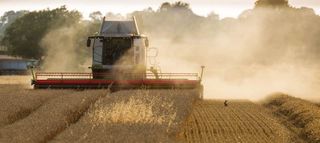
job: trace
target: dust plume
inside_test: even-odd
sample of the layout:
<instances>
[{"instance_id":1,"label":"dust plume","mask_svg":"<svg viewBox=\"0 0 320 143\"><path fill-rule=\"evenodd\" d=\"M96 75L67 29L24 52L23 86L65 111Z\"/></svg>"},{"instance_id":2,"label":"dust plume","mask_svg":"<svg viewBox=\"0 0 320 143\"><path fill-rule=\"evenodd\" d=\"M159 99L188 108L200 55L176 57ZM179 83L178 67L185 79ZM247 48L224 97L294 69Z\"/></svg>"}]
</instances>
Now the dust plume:
<instances>
[{"instance_id":1,"label":"dust plume","mask_svg":"<svg viewBox=\"0 0 320 143\"><path fill-rule=\"evenodd\" d=\"M88 68L82 65L82 64L87 61L89 53L86 53L86 48L84 42L79 41L84 38L79 38L79 35L82 35L83 31L81 28L85 28L77 25L70 27L63 27L56 29L50 30L42 40L40 44L47 54L44 58L43 71L58 72L67 72L84 71Z\"/></svg>"},{"instance_id":2,"label":"dust plume","mask_svg":"<svg viewBox=\"0 0 320 143\"><path fill-rule=\"evenodd\" d=\"M256 8L245 11L237 18L231 18L219 19L218 15L213 14L206 17L201 17L196 15L191 12L169 11L145 12L147 11L136 12L135 15L142 17L145 32L149 37L151 45L159 49L159 60L162 72L200 72L200 65L206 66L203 82L205 87L205 98L220 98L224 99L233 98L239 98L257 100L262 98L270 93L279 91L312 100L315 99L319 100L319 93L316 91L319 87L319 59L319 51L320 43L317 37L320 37L320 17L316 15L312 9L306 8L289 8Z\"/></svg>"},{"instance_id":3,"label":"dust plume","mask_svg":"<svg viewBox=\"0 0 320 143\"><path fill-rule=\"evenodd\" d=\"M269 94L275 92L284 92L288 94L293 95L312 100L319 100L319 94L316 90L320 87L319 81L320 41L320 17L314 13L313 9L307 8L279 7L255 8L244 11L238 18L228 18L220 19L218 15L213 12L206 17L199 16L193 13L191 9L186 5L171 6L167 4L166 6L162 6L157 10L147 9L129 14L137 17L140 31L149 37L151 47L155 47L159 49L158 61L162 72L200 72L200 65L206 66L203 82L205 87L205 98L220 98L224 99L235 98L242 98L256 100L260 99ZM64 28L53 30L46 35L41 44L47 52L44 65L46 70L65 71L70 71L79 70L79 59L85 53L91 53L87 51L83 52L81 47L76 45L77 41L77 30L86 28L70 27L64 27Z\"/></svg>"}]
</instances>

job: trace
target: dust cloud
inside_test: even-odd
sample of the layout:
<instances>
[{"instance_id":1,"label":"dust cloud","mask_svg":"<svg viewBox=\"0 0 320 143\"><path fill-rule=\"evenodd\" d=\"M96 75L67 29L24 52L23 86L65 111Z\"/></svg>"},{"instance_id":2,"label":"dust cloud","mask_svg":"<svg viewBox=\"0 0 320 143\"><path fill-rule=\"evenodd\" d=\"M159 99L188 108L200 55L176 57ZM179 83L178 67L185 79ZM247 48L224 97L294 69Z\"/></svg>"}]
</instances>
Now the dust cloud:
<instances>
[{"instance_id":1,"label":"dust cloud","mask_svg":"<svg viewBox=\"0 0 320 143\"><path fill-rule=\"evenodd\" d=\"M76 25L72 27L62 27L57 29L53 29L48 32L42 40L40 44L45 51L46 55L43 60L44 61L43 66L43 71L56 72L75 72L86 71L88 68L85 63L90 60L86 53L86 48L84 42L79 40L84 39L79 37L82 33L81 28L85 28L78 25Z\"/></svg>"},{"instance_id":2,"label":"dust cloud","mask_svg":"<svg viewBox=\"0 0 320 143\"><path fill-rule=\"evenodd\" d=\"M155 11L151 9L134 12L127 16L136 16L139 22L140 28L144 34L148 35L151 47L155 47L159 49L158 61L162 72L173 72L186 73L195 72L200 73L200 65L206 65L203 82L205 89L205 98L235 99L234 98L258 100L273 92L282 92L307 99L320 101L320 95L317 91L320 87L319 73L320 51L320 17L314 13L313 9L305 8L282 7L284 8L255 8L244 11L238 18L228 18L220 19L218 15L212 13L206 17L202 17L194 14L190 9L179 8L170 10L166 9L159 9ZM65 71L81 70L79 68L69 65L78 65L80 56L76 54L81 47L73 46L77 40L74 35L77 28L70 27L50 31L46 36L41 43L48 53L44 64L46 70Z\"/></svg>"},{"instance_id":3,"label":"dust cloud","mask_svg":"<svg viewBox=\"0 0 320 143\"><path fill-rule=\"evenodd\" d=\"M320 17L314 14L313 10L308 8L285 8L281 9L263 8L256 8L243 12L237 19L231 18L219 19L218 16L213 15L206 17L200 17L187 12L181 13L164 12L149 14L142 12L135 14L143 18L143 24L147 27L145 31L149 37L151 45L159 49L159 54L158 59L162 72L196 72L200 73L200 65L206 65L203 82L205 89L205 98L238 99L244 99L259 100L263 98L267 95L274 92L282 92L307 99L312 100L319 100L320 95L316 90L320 88L319 71L319 53L320 42L318 39L320 36Z\"/></svg>"}]
</instances>

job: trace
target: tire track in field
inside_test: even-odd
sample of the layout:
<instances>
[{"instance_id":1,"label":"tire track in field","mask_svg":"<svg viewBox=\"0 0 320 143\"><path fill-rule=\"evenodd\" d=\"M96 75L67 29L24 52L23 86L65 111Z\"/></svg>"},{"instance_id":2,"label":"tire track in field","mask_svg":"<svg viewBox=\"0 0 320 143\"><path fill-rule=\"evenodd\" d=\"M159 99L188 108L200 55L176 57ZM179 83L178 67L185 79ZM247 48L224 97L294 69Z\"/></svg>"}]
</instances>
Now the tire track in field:
<instances>
[{"instance_id":1,"label":"tire track in field","mask_svg":"<svg viewBox=\"0 0 320 143\"><path fill-rule=\"evenodd\" d=\"M78 121L79 119L88 108L93 103L100 97L104 95L104 91L84 91L82 92L75 92L71 94L61 95L49 101L33 112L25 118L4 127L0 129L0 142L20 142L31 143L46 142L51 139L65 129L71 124Z\"/></svg>"},{"instance_id":2,"label":"tire track in field","mask_svg":"<svg viewBox=\"0 0 320 143\"><path fill-rule=\"evenodd\" d=\"M238 142L242 143L251 142L261 143L278 142L285 143L294 142L296 135L286 128L279 122L275 118L268 110L259 105L253 103L249 101L242 101L238 100L230 101L229 107L224 107L223 101L213 100L209 100L205 101L200 101L196 104L192 113L185 125L183 129L183 142L199 142L208 143L212 142L219 143L229 143Z\"/></svg>"},{"instance_id":3,"label":"tire track in field","mask_svg":"<svg viewBox=\"0 0 320 143\"><path fill-rule=\"evenodd\" d=\"M269 131L266 130L268 130L268 126L263 125L263 121L261 120L259 120L259 116L253 116L251 113L251 112L241 110L237 110L238 113L239 111L239 116L246 120L247 121L247 125L251 127L250 128L249 131L254 133L254 137L259 137L261 138L256 138L254 139L258 142L268 142L269 139L270 141ZM258 112L253 112L256 114L258 114ZM248 108L247 106L246 108Z\"/></svg>"},{"instance_id":4,"label":"tire track in field","mask_svg":"<svg viewBox=\"0 0 320 143\"><path fill-rule=\"evenodd\" d=\"M90 108L80 120L66 129L50 141L50 143L70 142L85 143L89 142L100 143L116 143L131 142L135 143L146 142L162 142L166 143L175 142L177 133L181 129L181 125L192 111L192 104L196 99L193 91L187 90L126 90L113 93L99 100L93 105Z\"/></svg>"},{"instance_id":5,"label":"tire track in field","mask_svg":"<svg viewBox=\"0 0 320 143\"><path fill-rule=\"evenodd\" d=\"M6 94L0 94L0 128L4 126L12 124L26 117L39 108L44 104L57 97L60 95L70 94L73 91L64 91L56 90L52 91L38 90L33 90L19 89L14 92L10 92Z\"/></svg>"}]
</instances>

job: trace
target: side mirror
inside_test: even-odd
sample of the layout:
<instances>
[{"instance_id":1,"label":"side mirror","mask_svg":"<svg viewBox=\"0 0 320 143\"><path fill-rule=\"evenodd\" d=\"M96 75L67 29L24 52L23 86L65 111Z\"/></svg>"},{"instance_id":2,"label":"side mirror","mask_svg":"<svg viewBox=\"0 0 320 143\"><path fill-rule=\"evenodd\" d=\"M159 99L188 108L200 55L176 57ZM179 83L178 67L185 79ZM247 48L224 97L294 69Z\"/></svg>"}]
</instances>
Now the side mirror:
<instances>
[{"instance_id":1,"label":"side mirror","mask_svg":"<svg viewBox=\"0 0 320 143\"><path fill-rule=\"evenodd\" d=\"M87 47L90 47L91 45L91 39L89 37L87 40Z\"/></svg>"}]
</instances>

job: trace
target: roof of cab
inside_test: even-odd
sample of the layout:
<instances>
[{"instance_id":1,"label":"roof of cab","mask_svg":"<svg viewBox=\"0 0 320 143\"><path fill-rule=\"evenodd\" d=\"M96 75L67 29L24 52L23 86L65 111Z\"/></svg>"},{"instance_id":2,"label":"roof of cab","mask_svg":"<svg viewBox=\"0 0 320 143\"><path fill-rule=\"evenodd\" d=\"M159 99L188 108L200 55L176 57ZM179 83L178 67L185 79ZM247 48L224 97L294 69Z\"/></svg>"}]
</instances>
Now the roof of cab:
<instances>
[{"instance_id":1,"label":"roof of cab","mask_svg":"<svg viewBox=\"0 0 320 143\"><path fill-rule=\"evenodd\" d=\"M139 33L135 25L135 22L133 21L104 21L102 26L100 34L104 36L110 37L114 36L129 35L137 35Z\"/></svg>"}]
</instances>

